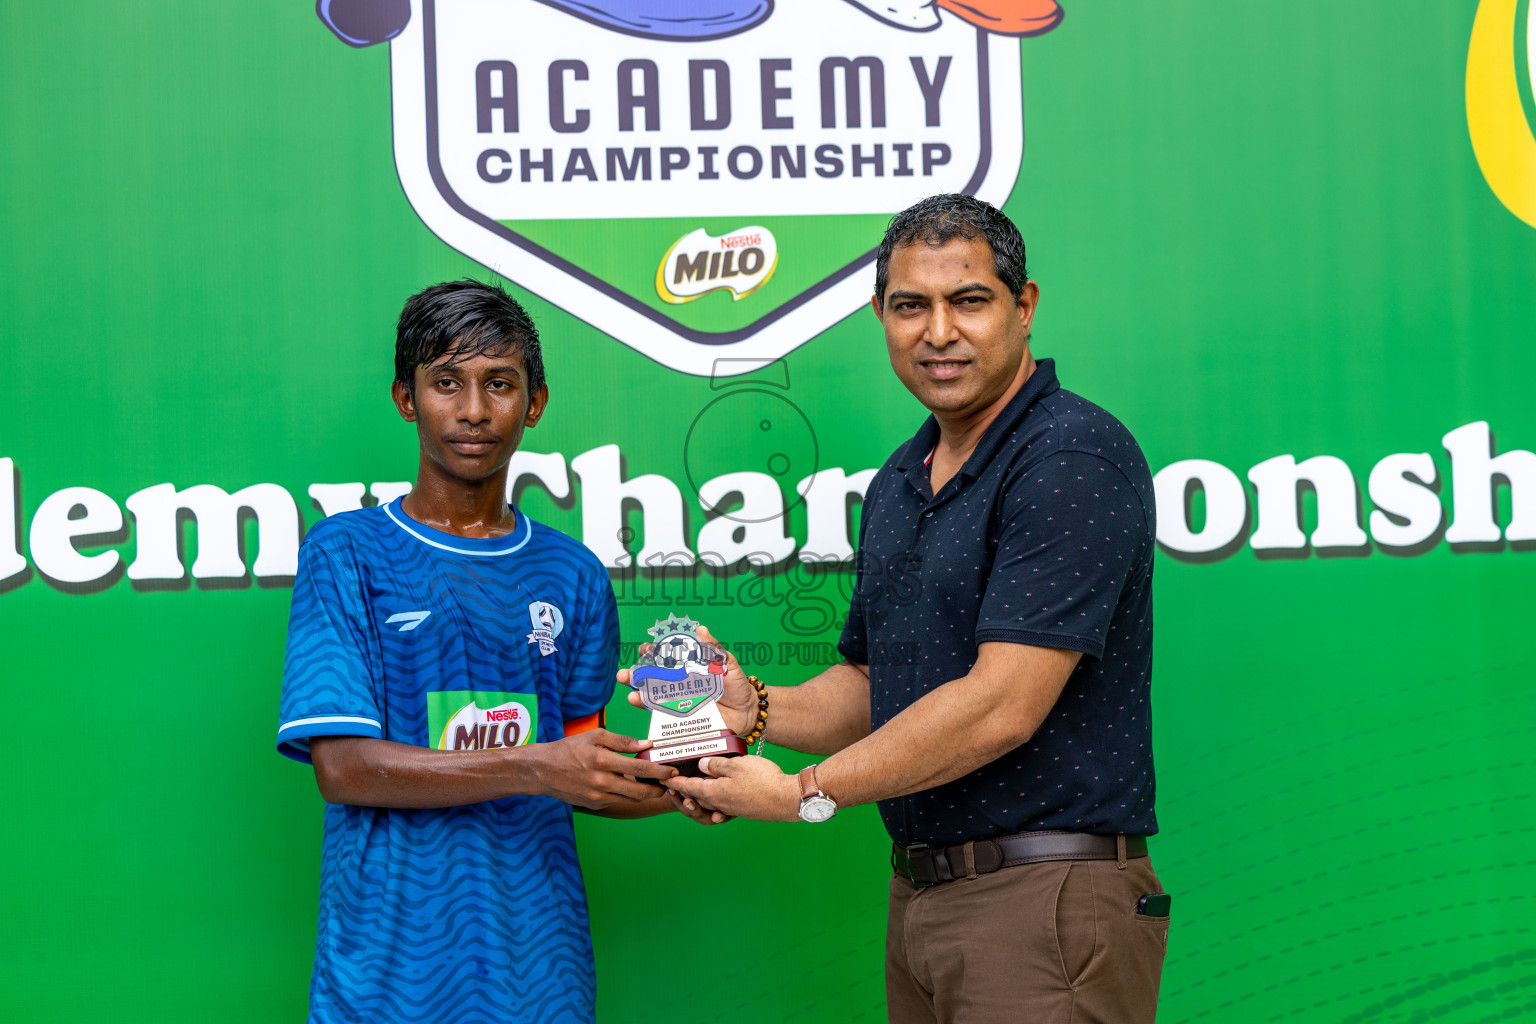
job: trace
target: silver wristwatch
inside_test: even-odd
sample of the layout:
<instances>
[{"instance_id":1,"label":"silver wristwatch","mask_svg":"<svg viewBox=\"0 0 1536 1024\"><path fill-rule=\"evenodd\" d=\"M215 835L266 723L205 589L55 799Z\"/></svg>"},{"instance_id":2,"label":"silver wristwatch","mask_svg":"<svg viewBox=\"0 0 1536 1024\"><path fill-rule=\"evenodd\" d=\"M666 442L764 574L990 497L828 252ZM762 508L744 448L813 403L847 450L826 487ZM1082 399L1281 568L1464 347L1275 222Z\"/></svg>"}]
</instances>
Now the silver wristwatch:
<instances>
[{"instance_id":1,"label":"silver wristwatch","mask_svg":"<svg viewBox=\"0 0 1536 1024\"><path fill-rule=\"evenodd\" d=\"M815 765L811 765L799 772L798 776L801 792L801 797L798 814L801 819L812 823L826 821L835 814L837 807L835 801L819 789L815 777Z\"/></svg>"}]
</instances>

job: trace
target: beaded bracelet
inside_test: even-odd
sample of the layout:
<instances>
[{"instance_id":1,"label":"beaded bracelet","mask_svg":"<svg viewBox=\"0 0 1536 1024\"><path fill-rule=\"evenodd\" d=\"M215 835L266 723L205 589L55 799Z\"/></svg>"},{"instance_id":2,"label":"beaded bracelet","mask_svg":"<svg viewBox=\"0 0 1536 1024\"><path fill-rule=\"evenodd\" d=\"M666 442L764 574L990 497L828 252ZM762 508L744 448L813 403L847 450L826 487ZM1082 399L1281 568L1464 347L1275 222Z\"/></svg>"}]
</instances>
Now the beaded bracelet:
<instances>
[{"instance_id":1,"label":"beaded bracelet","mask_svg":"<svg viewBox=\"0 0 1536 1024\"><path fill-rule=\"evenodd\" d=\"M748 681L755 689L757 693L759 710L754 729L745 738L749 746L753 743L757 743L756 755L761 753L768 714L768 699L766 685L760 682L757 676L747 676Z\"/></svg>"}]
</instances>

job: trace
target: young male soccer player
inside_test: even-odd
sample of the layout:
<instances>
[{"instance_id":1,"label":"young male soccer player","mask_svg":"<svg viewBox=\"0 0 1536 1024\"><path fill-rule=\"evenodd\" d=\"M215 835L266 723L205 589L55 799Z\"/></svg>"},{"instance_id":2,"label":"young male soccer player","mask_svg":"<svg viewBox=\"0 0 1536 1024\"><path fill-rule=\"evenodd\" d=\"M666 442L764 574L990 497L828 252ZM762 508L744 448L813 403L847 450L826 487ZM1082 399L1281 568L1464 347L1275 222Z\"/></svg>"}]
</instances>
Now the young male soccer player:
<instances>
[{"instance_id":1,"label":"young male soccer player","mask_svg":"<svg viewBox=\"0 0 1536 1024\"><path fill-rule=\"evenodd\" d=\"M293 596L278 738L280 752L312 764L326 804L318 932L309 1017L311 1022L438 1021L591 1021L595 986L585 895L574 844L571 804L626 817L692 808L631 777L666 779L675 771L626 756L650 745L600 728L616 667L618 632L614 597L603 565L577 541L532 520L506 503L508 465L525 429L538 423L548 400L536 328L518 303L497 287L462 280L429 288L409 300L399 319L393 397L402 418L416 424L421 455L415 488L401 500L328 517L311 530L303 546Z\"/></svg>"}]
</instances>

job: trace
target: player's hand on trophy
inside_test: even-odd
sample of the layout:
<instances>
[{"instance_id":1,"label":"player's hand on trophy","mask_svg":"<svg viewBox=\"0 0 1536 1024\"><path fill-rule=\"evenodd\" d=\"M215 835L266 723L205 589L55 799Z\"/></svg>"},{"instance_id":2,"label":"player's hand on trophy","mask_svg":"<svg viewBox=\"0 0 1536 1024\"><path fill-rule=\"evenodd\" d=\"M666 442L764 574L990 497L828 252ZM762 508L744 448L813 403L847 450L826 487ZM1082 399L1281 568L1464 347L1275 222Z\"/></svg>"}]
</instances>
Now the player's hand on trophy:
<instances>
[{"instance_id":1,"label":"player's hand on trophy","mask_svg":"<svg viewBox=\"0 0 1536 1024\"><path fill-rule=\"evenodd\" d=\"M697 631L699 639L718 647L725 656L724 694L715 702L728 728L737 734L744 736L751 732L757 720L758 700L756 691L734 657L725 646L710 633L707 627L700 625ZM620 669L617 674L618 683L627 687L632 685L631 669ZM644 706L639 693L632 690L627 697L629 703L636 708ZM650 652L651 644L642 644L638 650L639 657L644 657Z\"/></svg>"},{"instance_id":2,"label":"player's hand on trophy","mask_svg":"<svg viewBox=\"0 0 1536 1024\"><path fill-rule=\"evenodd\" d=\"M668 789L692 799L703 807L722 814L764 821L794 821L799 819L800 791L795 778L786 774L772 761L760 756L747 755L736 757L705 757L698 763L706 778L692 778L679 775L663 782Z\"/></svg>"},{"instance_id":3,"label":"player's hand on trophy","mask_svg":"<svg viewBox=\"0 0 1536 1024\"><path fill-rule=\"evenodd\" d=\"M544 792L568 803L590 809L599 809L616 803L637 802L653 798L659 793L654 784L642 780L650 779L663 782L676 774L675 768L624 755L637 753L650 747L650 742L599 728L590 730L556 741L525 746L531 770L542 785Z\"/></svg>"}]
</instances>

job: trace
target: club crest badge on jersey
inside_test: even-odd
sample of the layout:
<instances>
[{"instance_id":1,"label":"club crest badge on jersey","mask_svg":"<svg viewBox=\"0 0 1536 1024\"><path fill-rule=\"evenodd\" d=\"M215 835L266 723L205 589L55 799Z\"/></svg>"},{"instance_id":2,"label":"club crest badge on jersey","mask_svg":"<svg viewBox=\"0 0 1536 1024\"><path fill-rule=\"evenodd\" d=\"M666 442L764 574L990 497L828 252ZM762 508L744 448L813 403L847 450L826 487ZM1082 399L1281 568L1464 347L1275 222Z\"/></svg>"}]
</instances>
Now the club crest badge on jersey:
<instances>
[{"instance_id":1,"label":"club crest badge on jersey","mask_svg":"<svg viewBox=\"0 0 1536 1024\"><path fill-rule=\"evenodd\" d=\"M547 602L536 601L527 606L532 630L527 636L530 645L537 644L541 655L546 657L556 652L555 638L559 636L564 626L563 614L557 606Z\"/></svg>"},{"instance_id":2,"label":"club crest badge on jersey","mask_svg":"<svg viewBox=\"0 0 1536 1024\"><path fill-rule=\"evenodd\" d=\"M1020 37L1047 33L1063 18L1054 0L414 0L319 0L320 17L354 47L389 40L395 165L412 206L431 230L451 246L672 369L707 376L720 356L777 359L860 308L870 296L875 246L890 215L927 194L963 191L1002 205L1012 188L1024 155Z\"/></svg>"}]
</instances>

